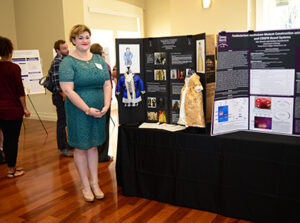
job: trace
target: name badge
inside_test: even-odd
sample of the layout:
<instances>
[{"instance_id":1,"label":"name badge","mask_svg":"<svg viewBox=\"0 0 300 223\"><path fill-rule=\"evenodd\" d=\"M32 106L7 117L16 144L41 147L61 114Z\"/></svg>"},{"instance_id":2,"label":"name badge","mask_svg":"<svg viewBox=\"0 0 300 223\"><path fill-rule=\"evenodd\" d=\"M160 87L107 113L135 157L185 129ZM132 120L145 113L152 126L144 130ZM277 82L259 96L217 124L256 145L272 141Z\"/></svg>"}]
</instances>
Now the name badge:
<instances>
[{"instance_id":1,"label":"name badge","mask_svg":"<svg viewBox=\"0 0 300 223\"><path fill-rule=\"evenodd\" d=\"M97 68L102 70L103 68L101 64L95 63L95 65Z\"/></svg>"}]
</instances>

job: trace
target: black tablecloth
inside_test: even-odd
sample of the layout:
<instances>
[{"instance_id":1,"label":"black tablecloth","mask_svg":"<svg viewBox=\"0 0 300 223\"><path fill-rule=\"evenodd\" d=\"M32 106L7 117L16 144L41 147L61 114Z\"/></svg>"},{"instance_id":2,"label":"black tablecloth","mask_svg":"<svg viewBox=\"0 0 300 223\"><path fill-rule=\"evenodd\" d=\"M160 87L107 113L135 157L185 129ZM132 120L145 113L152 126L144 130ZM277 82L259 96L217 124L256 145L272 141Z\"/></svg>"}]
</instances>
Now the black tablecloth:
<instances>
[{"instance_id":1,"label":"black tablecloth","mask_svg":"<svg viewBox=\"0 0 300 223\"><path fill-rule=\"evenodd\" d=\"M119 126L116 170L118 185L122 187L123 194L127 196L137 196L178 205L210 211L227 216L261 222L300 222L298 215L300 207L300 138L289 136L263 134L259 133L241 132L233 133L221 136L213 136L195 133L189 129L174 133L161 130L147 129L138 129L137 127Z\"/></svg>"}]
</instances>

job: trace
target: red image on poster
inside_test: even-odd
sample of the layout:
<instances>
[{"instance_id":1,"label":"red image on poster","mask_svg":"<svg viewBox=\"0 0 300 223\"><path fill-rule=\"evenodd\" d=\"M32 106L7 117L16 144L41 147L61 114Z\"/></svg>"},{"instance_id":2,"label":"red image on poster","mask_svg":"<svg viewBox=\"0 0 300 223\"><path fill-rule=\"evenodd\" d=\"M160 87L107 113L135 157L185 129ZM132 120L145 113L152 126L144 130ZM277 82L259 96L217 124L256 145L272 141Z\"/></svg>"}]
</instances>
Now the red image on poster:
<instances>
[{"instance_id":1,"label":"red image on poster","mask_svg":"<svg viewBox=\"0 0 300 223\"><path fill-rule=\"evenodd\" d=\"M271 109L271 99L269 98L261 98L259 97L255 99L255 107L261 109Z\"/></svg>"}]
</instances>

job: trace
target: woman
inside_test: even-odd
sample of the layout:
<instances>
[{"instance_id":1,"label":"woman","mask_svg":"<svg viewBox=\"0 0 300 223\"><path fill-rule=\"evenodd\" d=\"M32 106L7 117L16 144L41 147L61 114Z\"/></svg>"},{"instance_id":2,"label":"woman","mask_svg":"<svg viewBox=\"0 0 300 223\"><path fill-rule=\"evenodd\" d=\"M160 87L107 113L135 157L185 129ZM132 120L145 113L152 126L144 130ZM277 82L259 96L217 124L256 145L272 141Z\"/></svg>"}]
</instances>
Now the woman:
<instances>
[{"instance_id":1,"label":"woman","mask_svg":"<svg viewBox=\"0 0 300 223\"><path fill-rule=\"evenodd\" d=\"M108 70L105 62L101 56L90 53L90 41L91 32L89 28L84 25L76 25L71 29L70 36L70 40L76 48L69 56L65 57L60 66L59 71L59 78L61 87L67 98L65 102L66 114L68 133L69 145L75 148L74 153L74 159L82 184L82 191L84 199L89 202L94 201L94 198L100 199L104 199L104 194L100 188L98 182L98 155L97 146L102 144L105 139L105 115L110 106L111 96L111 85ZM90 174L90 180L88 177Z\"/></svg>"},{"instance_id":2,"label":"woman","mask_svg":"<svg viewBox=\"0 0 300 223\"><path fill-rule=\"evenodd\" d=\"M13 47L12 43L9 39L0 36L0 57L1 55L0 64L0 127L2 130L4 139L3 144L3 149L7 165L8 165L7 178L13 178L24 174L23 168L17 168L16 164L18 152L18 142L24 113L26 117L30 117L30 113L26 106L25 95L24 89L21 76L21 70L19 66L11 62Z\"/></svg>"}]
</instances>

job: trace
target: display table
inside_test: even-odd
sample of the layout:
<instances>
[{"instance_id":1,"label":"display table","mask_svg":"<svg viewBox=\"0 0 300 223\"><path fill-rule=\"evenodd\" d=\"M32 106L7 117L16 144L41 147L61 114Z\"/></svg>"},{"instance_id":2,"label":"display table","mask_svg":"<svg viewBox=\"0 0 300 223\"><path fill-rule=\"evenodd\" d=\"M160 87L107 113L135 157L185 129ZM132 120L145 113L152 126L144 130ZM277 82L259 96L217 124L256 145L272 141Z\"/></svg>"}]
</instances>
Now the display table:
<instances>
[{"instance_id":1,"label":"display table","mask_svg":"<svg viewBox=\"0 0 300 223\"><path fill-rule=\"evenodd\" d=\"M299 222L298 214L300 210L300 138L289 136L271 135L258 133L240 132L214 137L204 134L195 133L189 129L174 133L161 130L147 129L138 129L137 127L119 126L116 169L117 181L125 196L137 196L178 205L214 212L227 216L261 222Z\"/></svg>"}]
</instances>

